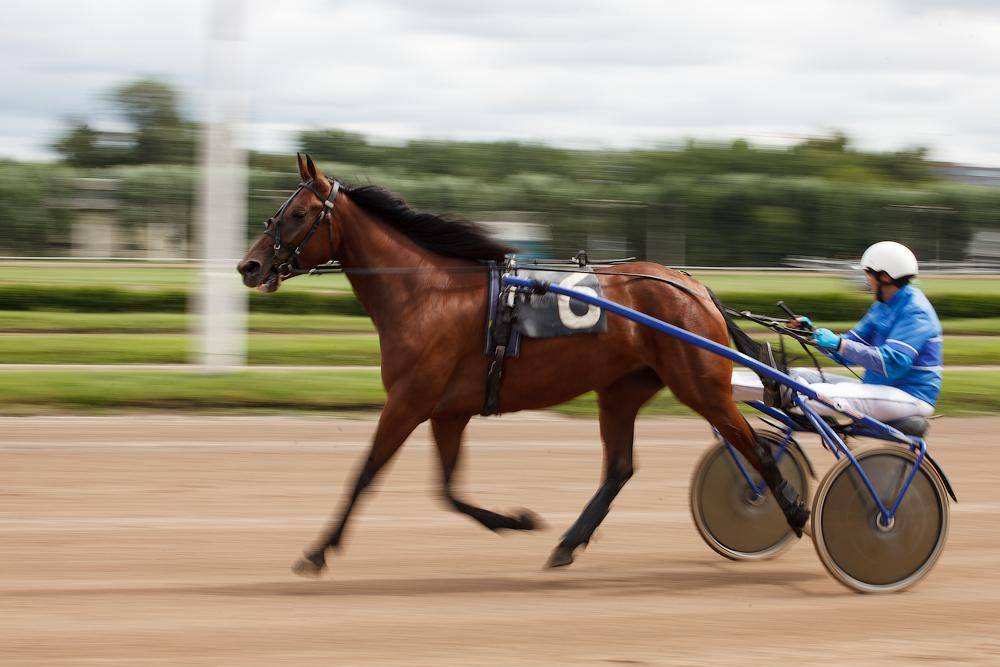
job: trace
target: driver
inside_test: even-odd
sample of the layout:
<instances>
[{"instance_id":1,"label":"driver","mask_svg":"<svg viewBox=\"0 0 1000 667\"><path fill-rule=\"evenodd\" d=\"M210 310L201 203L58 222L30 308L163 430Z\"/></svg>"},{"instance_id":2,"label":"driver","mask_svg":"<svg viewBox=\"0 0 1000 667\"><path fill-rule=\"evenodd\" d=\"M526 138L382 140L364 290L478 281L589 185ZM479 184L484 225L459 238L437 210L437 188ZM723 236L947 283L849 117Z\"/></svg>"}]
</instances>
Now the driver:
<instances>
[{"instance_id":1,"label":"driver","mask_svg":"<svg viewBox=\"0 0 1000 667\"><path fill-rule=\"evenodd\" d=\"M935 311L923 292L909 283L918 273L918 264L913 252L898 242L884 241L870 246L863 255L860 263L876 301L856 326L841 336L823 327L814 331L813 340L826 355L842 364L863 366L866 370L861 383L847 377L827 375L824 382L816 371L797 369L794 375L839 407L863 413L884 422L915 416L927 417L932 414L941 387L942 357L942 329ZM813 400L810 405L823 415L836 416L835 412ZM789 326L799 328L811 322L805 317L790 321Z\"/></svg>"}]
</instances>

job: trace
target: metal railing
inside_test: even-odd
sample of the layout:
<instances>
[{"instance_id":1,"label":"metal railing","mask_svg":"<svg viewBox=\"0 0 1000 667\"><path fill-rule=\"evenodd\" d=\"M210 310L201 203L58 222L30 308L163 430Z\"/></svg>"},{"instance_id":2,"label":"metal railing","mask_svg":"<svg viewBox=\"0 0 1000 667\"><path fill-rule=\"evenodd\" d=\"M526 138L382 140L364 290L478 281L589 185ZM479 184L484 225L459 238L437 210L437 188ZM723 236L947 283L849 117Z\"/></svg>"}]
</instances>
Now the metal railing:
<instances>
[{"instance_id":1,"label":"metal railing","mask_svg":"<svg viewBox=\"0 0 1000 667\"><path fill-rule=\"evenodd\" d=\"M701 265L670 265L675 268L693 272L711 271L718 272L800 272L844 274L857 272L855 261L827 258L789 256L783 260L785 266L723 266ZM195 258L155 257L60 256L0 256L0 262L26 262L85 263L102 262L122 264L134 263L147 264L201 265L204 260ZM921 261L921 274L1000 274L1000 262L974 261ZM240 258L233 258L229 260L235 265Z\"/></svg>"}]
</instances>

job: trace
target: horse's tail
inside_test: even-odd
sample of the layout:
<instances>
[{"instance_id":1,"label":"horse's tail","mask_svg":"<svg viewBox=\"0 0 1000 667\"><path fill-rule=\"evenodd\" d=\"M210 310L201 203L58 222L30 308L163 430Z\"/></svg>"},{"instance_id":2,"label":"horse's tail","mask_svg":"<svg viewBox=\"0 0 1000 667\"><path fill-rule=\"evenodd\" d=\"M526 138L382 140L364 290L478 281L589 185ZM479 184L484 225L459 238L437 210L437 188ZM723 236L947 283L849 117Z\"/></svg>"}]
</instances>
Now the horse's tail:
<instances>
[{"instance_id":1,"label":"horse's tail","mask_svg":"<svg viewBox=\"0 0 1000 667\"><path fill-rule=\"evenodd\" d=\"M734 345L738 351L771 367L787 373L787 364L783 354L779 365L769 342L755 342L750 336L735 323L728 308L724 306L711 289L705 286L713 302L725 320L728 331ZM763 397L766 404L775 407L787 407L790 400L787 395L787 391L775 380L762 375L758 373L764 388Z\"/></svg>"},{"instance_id":2,"label":"horse's tail","mask_svg":"<svg viewBox=\"0 0 1000 667\"><path fill-rule=\"evenodd\" d=\"M755 341L743 330L737 325L729 313L729 309L721 302L711 289L706 286L704 286L714 304L724 319L731 339L734 345L738 351L755 359L761 359L762 348L766 345Z\"/></svg>"}]
</instances>

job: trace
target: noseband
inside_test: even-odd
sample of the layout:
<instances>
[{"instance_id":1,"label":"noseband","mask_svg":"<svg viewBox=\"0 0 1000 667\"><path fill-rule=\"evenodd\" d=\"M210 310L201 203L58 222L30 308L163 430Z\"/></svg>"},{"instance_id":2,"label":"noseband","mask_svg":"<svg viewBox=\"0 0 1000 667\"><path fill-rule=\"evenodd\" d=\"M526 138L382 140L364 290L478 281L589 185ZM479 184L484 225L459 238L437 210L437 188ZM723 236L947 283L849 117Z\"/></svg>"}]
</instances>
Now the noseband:
<instances>
[{"instance_id":1,"label":"noseband","mask_svg":"<svg viewBox=\"0 0 1000 667\"><path fill-rule=\"evenodd\" d=\"M325 218L329 223L329 235L332 252L333 240L333 212L337 196L341 188L339 181L333 180L329 194L324 198L314 187L314 181L300 182L297 188L265 223L265 235L272 237L274 241L273 247L276 254L285 248L288 256L278 265L278 272L282 274L295 272L301 270L299 263L299 255ZM282 242L281 231L281 226L284 221L286 210L289 204L304 189L310 191L323 203L323 207L305 235L298 243L292 246Z\"/></svg>"}]
</instances>

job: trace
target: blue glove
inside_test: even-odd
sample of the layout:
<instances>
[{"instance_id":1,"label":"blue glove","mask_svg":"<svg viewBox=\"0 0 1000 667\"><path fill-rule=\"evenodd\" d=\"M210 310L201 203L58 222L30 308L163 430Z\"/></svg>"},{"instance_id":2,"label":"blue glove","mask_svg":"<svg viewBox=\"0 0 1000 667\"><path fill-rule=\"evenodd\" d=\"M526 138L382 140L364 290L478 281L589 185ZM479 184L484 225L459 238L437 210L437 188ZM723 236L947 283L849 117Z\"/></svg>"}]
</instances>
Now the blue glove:
<instances>
[{"instance_id":1,"label":"blue glove","mask_svg":"<svg viewBox=\"0 0 1000 667\"><path fill-rule=\"evenodd\" d=\"M799 316L794 319L798 324L797 328L809 330L815 329L811 320L808 316Z\"/></svg>"},{"instance_id":2,"label":"blue glove","mask_svg":"<svg viewBox=\"0 0 1000 667\"><path fill-rule=\"evenodd\" d=\"M841 342L841 336L832 332L829 329L821 328L813 331L813 341L820 347L829 352L835 352L839 349Z\"/></svg>"}]
</instances>

